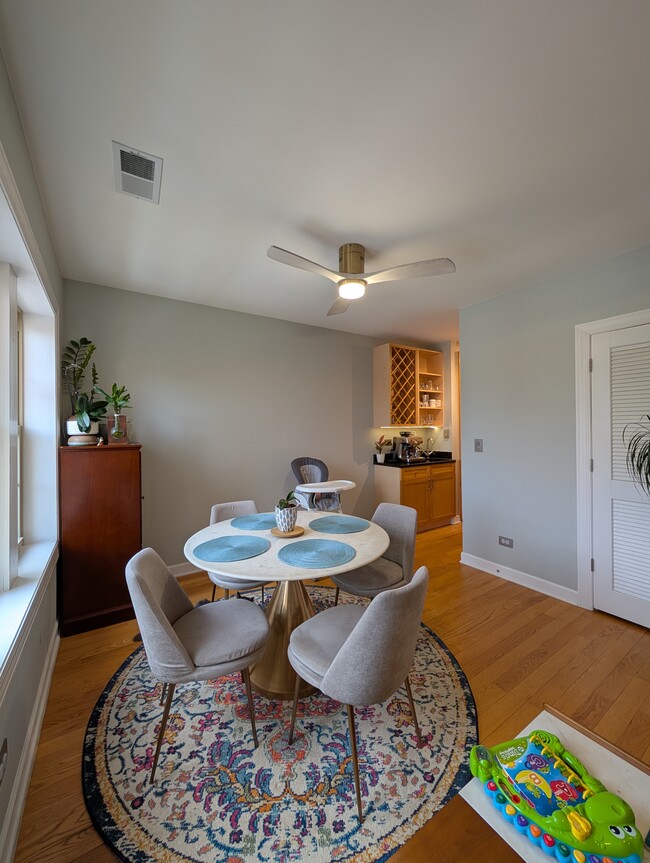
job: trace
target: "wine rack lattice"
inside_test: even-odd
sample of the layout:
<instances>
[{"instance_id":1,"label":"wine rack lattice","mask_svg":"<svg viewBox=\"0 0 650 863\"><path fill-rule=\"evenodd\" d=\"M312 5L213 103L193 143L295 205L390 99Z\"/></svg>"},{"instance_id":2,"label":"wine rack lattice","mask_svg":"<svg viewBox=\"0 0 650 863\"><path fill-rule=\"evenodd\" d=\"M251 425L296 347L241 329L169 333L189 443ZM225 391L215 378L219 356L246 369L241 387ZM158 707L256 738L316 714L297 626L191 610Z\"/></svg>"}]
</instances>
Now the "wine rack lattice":
<instances>
[{"instance_id":1,"label":"wine rack lattice","mask_svg":"<svg viewBox=\"0 0 650 863\"><path fill-rule=\"evenodd\" d=\"M391 350L391 425L414 425L416 421L416 402L415 398L416 386L416 355L415 350L399 346L393 346Z\"/></svg>"}]
</instances>

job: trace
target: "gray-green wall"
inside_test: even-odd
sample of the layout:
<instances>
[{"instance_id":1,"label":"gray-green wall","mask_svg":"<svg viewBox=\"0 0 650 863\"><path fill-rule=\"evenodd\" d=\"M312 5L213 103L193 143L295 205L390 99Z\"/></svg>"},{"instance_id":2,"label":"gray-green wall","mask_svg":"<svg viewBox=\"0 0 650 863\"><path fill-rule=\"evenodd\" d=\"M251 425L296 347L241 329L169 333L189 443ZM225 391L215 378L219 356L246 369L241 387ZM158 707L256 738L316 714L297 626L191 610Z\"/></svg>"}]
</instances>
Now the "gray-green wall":
<instances>
[{"instance_id":1,"label":"gray-green wall","mask_svg":"<svg viewBox=\"0 0 650 863\"><path fill-rule=\"evenodd\" d=\"M127 412L132 421L134 437L142 443L143 509L143 543L154 547L170 566L183 563L183 544L190 535L208 523L210 508L214 502L253 498L261 510L268 510L296 483L289 466L292 458L308 455L323 459L329 466L331 479L352 479L358 487L345 496L344 511L370 517L374 508L371 462L373 452L372 349L379 340L334 331L65 280L62 342L85 335L98 345L95 355L101 386L126 385L132 395L133 410Z\"/></svg>"},{"instance_id":2,"label":"gray-green wall","mask_svg":"<svg viewBox=\"0 0 650 863\"><path fill-rule=\"evenodd\" d=\"M610 259L588 269L524 288L462 310L460 316L464 553L576 590L577 584L575 325L650 307L650 247ZM512 551L498 545L499 534L515 539ZM484 453L474 453L475 438L483 438Z\"/></svg>"}]
</instances>

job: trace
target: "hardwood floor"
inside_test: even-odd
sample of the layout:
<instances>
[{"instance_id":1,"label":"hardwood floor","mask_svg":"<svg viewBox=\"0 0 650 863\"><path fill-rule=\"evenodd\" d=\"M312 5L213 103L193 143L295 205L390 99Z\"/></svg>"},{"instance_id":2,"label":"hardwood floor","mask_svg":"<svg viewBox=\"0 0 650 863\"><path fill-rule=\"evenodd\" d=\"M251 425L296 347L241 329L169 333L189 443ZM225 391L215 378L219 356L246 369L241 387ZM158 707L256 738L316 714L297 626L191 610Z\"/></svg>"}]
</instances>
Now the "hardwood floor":
<instances>
[{"instance_id":1,"label":"hardwood floor","mask_svg":"<svg viewBox=\"0 0 650 863\"><path fill-rule=\"evenodd\" d=\"M650 760L650 631L598 612L588 612L460 564L461 526L451 526L417 535L416 566L427 564L431 578L424 619L455 655L469 679L478 708L480 741L490 745L514 735L542 709L545 701L647 764ZM108 863L117 859L103 843L87 815L81 792L81 751L87 720L106 682L134 648L135 620L61 640L56 666L19 837L15 863ZM417 863L432 859L426 826L391 859L397 863ZM210 596L211 586L205 574L181 579L193 601Z\"/></svg>"}]
</instances>

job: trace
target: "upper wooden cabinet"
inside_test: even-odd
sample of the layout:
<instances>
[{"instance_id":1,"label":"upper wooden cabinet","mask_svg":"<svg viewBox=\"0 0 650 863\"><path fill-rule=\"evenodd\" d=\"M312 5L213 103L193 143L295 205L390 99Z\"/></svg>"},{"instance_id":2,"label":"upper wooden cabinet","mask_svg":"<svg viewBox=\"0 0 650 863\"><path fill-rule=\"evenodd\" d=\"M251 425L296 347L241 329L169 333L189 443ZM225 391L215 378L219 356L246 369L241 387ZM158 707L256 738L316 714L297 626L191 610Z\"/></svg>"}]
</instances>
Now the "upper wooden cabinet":
<instances>
[{"instance_id":1,"label":"upper wooden cabinet","mask_svg":"<svg viewBox=\"0 0 650 863\"><path fill-rule=\"evenodd\" d=\"M390 426L411 426L418 427L443 425L444 408L443 385L443 356L442 352L389 343L375 347L373 353L374 375L374 423L375 427Z\"/></svg>"}]
</instances>

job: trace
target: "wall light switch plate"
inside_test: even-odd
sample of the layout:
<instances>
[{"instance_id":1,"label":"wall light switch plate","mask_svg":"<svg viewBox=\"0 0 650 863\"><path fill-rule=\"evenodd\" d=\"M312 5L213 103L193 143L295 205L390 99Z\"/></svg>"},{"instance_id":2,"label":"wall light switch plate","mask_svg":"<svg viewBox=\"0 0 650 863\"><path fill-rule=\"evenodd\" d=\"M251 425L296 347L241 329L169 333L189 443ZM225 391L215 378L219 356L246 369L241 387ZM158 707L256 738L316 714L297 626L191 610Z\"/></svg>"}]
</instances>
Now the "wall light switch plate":
<instances>
[{"instance_id":1,"label":"wall light switch plate","mask_svg":"<svg viewBox=\"0 0 650 863\"><path fill-rule=\"evenodd\" d=\"M446 427L443 431L443 439L448 440L450 436L449 429L447 428Z\"/></svg>"},{"instance_id":2,"label":"wall light switch plate","mask_svg":"<svg viewBox=\"0 0 650 863\"><path fill-rule=\"evenodd\" d=\"M474 451L477 453L482 453L483 451L483 439L474 439Z\"/></svg>"}]
</instances>

